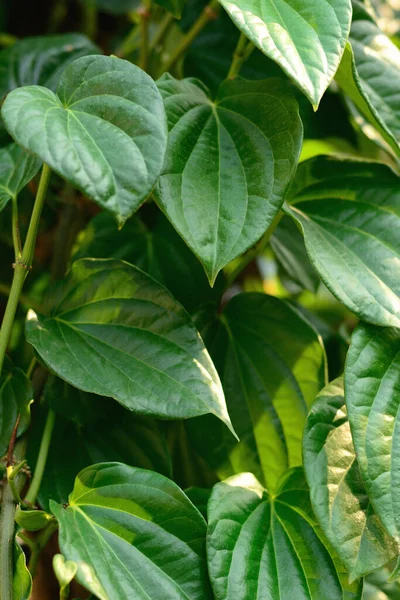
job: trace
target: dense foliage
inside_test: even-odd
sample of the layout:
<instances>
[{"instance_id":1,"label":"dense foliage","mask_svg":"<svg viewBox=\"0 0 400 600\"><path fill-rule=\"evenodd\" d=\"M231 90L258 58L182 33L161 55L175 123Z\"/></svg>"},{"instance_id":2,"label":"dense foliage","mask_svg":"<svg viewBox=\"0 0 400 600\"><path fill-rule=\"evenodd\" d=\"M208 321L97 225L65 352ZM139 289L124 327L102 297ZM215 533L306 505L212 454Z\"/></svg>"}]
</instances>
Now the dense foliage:
<instances>
[{"instance_id":1,"label":"dense foliage","mask_svg":"<svg viewBox=\"0 0 400 600\"><path fill-rule=\"evenodd\" d=\"M0 599L199 600L400 600L400 12L395 0L160 0L52 0L24 13L18 2L0 2L0 96L2 100L0 130L0 308L3 314L0 335Z\"/></svg>"}]
</instances>

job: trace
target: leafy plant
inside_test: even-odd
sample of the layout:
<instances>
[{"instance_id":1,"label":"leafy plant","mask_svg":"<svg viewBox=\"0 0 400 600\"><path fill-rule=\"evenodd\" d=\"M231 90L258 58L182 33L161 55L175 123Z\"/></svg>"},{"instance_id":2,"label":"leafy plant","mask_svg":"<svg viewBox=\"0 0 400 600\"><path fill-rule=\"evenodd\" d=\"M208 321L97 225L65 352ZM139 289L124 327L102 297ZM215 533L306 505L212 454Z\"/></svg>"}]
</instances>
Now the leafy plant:
<instances>
[{"instance_id":1,"label":"leafy plant","mask_svg":"<svg viewBox=\"0 0 400 600\"><path fill-rule=\"evenodd\" d=\"M199 0L48 1L48 25L25 21L21 40L9 10L0 39L1 120L0 125L0 308L3 314L0 336L0 600L25 600L51 597L108 600L371 600L400 598L400 41L393 6L383 0L212 0L208 5ZM37 577L42 561L52 561L53 571Z\"/></svg>"}]
</instances>

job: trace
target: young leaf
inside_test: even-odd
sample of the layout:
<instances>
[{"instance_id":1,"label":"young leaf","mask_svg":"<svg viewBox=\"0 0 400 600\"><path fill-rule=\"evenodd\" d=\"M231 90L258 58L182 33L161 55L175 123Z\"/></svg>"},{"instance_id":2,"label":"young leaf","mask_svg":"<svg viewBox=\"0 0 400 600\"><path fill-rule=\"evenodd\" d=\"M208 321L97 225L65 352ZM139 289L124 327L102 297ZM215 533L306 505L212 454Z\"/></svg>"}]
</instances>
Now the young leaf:
<instances>
[{"instance_id":1,"label":"young leaf","mask_svg":"<svg viewBox=\"0 0 400 600\"><path fill-rule=\"evenodd\" d=\"M210 596L205 557L206 524L202 516L176 484L159 474L131 467L118 463L104 463L89 467L78 474L67 510L53 502L52 509L60 524L60 548L66 559L76 562L78 566L76 579L101 600L110 600L134 597L138 600L164 600L168 598L179 600L207 600Z\"/></svg>"},{"instance_id":2,"label":"young leaf","mask_svg":"<svg viewBox=\"0 0 400 600\"><path fill-rule=\"evenodd\" d=\"M223 290L223 278L221 274L213 288L210 286L201 264L174 229L164 215L155 207L158 213L155 224L152 228L148 227L140 220L134 217L129 220L121 231L117 230L115 220L107 213L101 213L91 220L85 232L81 235L74 259L87 257L98 258L115 258L124 260L140 268L164 285L183 306L187 309L189 313L193 313L204 303L217 304L220 300Z\"/></svg>"},{"instance_id":3,"label":"young leaf","mask_svg":"<svg viewBox=\"0 0 400 600\"><path fill-rule=\"evenodd\" d=\"M303 442L304 458L304 466L310 491L311 502L316 516L325 534L340 556L348 570L352 581L386 564L396 556L397 548L394 540L390 538L375 512L367 495L355 454L344 398L343 379L339 378L331 383L320 393L312 407L306 424Z\"/></svg>"},{"instance_id":4,"label":"young leaf","mask_svg":"<svg viewBox=\"0 0 400 600\"><path fill-rule=\"evenodd\" d=\"M301 88L316 110L325 91L331 82L339 65L349 33L352 13L351 0L296 0L289 2L285 0L274 0L274 2L263 2L259 0L219 0L239 29L264 53L279 64L286 73Z\"/></svg>"},{"instance_id":5,"label":"young leaf","mask_svg":"<svg viewBox=\"0 0 400 600\"><path fill-rule=\"evenodd\" d=\"M216 600L246 600L258 598L265 600L287 600L294 597L298 600L342 600L348 598L361 599L360 583L356 583L344 590L341 584L341 576L330 551L326 546L311 509L308 490L301 469L297 468L285 473L274 496L270 495L251 473L243 473L230 478L214 487L208 506L209 525L207 535L207 552L210 576Z\"/></svg>"},{"instance_id":6,"label":"young leaf","mask_svg":"<svg viewBox=\"0 0 400 600\"><path fill-rule=\"evenodd\" d=\"M15 198L18 194L36 174L41 165L41 161L37 158L29 154L16 144L12 143L0 149L0 211L3 209L11 198Z\"/></svg>"},{"instance_id":7,"label":"young leaf","mask_svg":"<svg viewBox=\"0 0 400 600\"><path fill-rule=\"evenodd\" d=\"M10 359L6 356L0 378L0 457L6 453L12 433L17 421L18 415L20 415L20 419L18 429L18 436L22 435L27 429L30 423L30 405L33 399L33 390L30 381L21 369L14 367Z\"/></svg>"},{"instance_id":8,"label":"young leaf","mask_svg":"<svg viewBox=\"0 0 400 600\"><path fill-rule=\"evenodd\" d=\"M121 225L132 215L152 190L162 168L167 137L163 103L156 86L151 78L135 65L117 58L98 56L88 56L77 60L66 68L57 86L57 95L45 88L38 86L30 86L13 90L7 97L2 108L2 116L9 132L20 145L37 155L57 173L69 181L99 204L114 214Z\"/></svg>"},{"instance_id":9,"label":"young leaf","mask_svg":"<svg viewBox=\"0 0 400 600\"><path fill-rule=\"evenodd\" d=\"M400 73L399 69L400 59L400 50L383 33L374 22L367 10L360 2L354 1L355 12L350 36L351 46L348 46L337 74L336 79L344 91L364 116L379 132L396 153L400 156Z\"/></svg>"},{"instance_id":10,"label":"young leaf","mask_svg":"<svg viewBox=\"0 0 400 600\"><path fill-rule=\"evenodd\" d=\"M208 413L214 414L230 427L230 423L220 382L212 362L194 325L186 312L164 287L140 270L123 261L84 259L75 262L69 275L60 286L50 316L37 316L32 312L27 323L27 339L35 348L48 367L63 379L81 390L114 398L132 411L164 418L187 418Z\"/></svg>"},{"instance_id":11,"label":"young leaf","mask_svg":"<svg viewBox=\"0 0 400 600\"><path fill-rule=\"evenodd\" d=\"M75 562L68 560L67 562L62 554L57 554L53 556L53 557L52 565L53 563L53 569L59 584L61 593L64 592L68 593L68 587L71 582L74 578L77 572L78 566Z\"/></svg>"},{"instance_id":12,"label":"young leaf","mask_svg":"<svg viewBox=\"0 0 400 600\"><path fill-rule=\"evenodd\" d=\"M209 349L222 380L232 421L240 439L239 443L225 434L224 429L210 419L204 419L202 425L196 420L188 424L191 439L197 450L217 472L221 478L249 469L273 492L281 474L289 467L300 465L302 461L301 443L303 426L310 406L319 390L325 385L325 356L324 349L318 334L296 309L285 301L261 293L247 293L235 296L224 310L217 323L213 323L205 336Z\"/></svg>"},{"instance_id":13,"label":"young leaf","mask_svg":"<svg viewBox=\"0 0 400 600\"><path fill-rule=\"evenodd\" d=\"M209 280L213 284L218 273L224 266L254 244L268 228L281 206L295 170L302 144L302 129L297 103L284 82L278 79L255 82L242 80L228 81L222 85L216 101L212 102L201 83L190 79L178 81L165 74L157 83L164 99L170 131L165 166L157 188L157 201L178 232L202 262Z\"/></svg>"},{"instance_id":14,"label":"young leaf","mask_svg":"<svg viewBox=\"0 0 400 600\"><path fill-rule=\"evenodd\" d=\"M326 160L317 159L306 163L299 170L299 182L295 182L290 195L295 197L291 206L284 209L302 226L307 250L313 265L328 288L347 308L366 321L383 326L400 326L400 238L398 234L400 223L400 191L398 179L390 169L381 165L366 163Z\"/></svg>"},{"instance_id":15,"label":"young leaf","mask_svg":"<svg viewBox=\"0 0 400 600\"><path fill-rule=\"evenodd\" d=\"M399 541L399 530L400 505L398 491L400 482L398 462L400 449L399 424L398 414L400 405L400 330L393 328L384 329L361 323L353 334L345 368L345 393L348 415L359 465L366 489L376 511L389 533Z\"/></svg>"}]
</instances>

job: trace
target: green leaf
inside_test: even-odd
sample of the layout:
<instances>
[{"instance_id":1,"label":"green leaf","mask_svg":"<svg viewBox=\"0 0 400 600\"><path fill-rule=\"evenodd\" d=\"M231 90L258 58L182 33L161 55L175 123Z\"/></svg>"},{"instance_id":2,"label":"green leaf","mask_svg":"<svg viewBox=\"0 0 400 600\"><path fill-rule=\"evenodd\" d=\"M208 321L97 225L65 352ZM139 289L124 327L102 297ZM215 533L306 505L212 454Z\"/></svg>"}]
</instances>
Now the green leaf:
<instances>
[{"instance_id":1,"label":"green leaf","mask_svg":"<svg viewBox=\"0 0 400 600\"><path fill-rule=\"evenodd\" d=\"M27 567L25 555L19 544L15 541L14 550L14 563L13 586L13 600L27 600L31 597L32 585L32 580L31 575Z\"/></svg>"},{"instance_id":2,"label":"green leaf","mask_svg":"<svg viewBox=\"0 0 400 600\"><path fill-rule=\"evenodd\" d=\"M393 328L385 329L362 323L358 326L353 334L346 362L345 375L345 395L348 415L359 465L366 489L376 511L389 533L399 542L399 523L400 507L398 491L399 487L399 470L398 461L400 445L398 412L400 404L400 330Z\"/></svg>"},{"instance_id":3,"label":"green leaf","mask_svg":"<svg viewBox=\"0 0 400 600\"><path fill-rule=\"evenodd\" d=\"M185 0L155 0L155 3L164 8L172 14L177 19L181 18L183 7L184 9Z\"/></svg>"},{"instance_id":4,"label":"green leaf","mask_svg":"<svg viewBox=\"0 0 400 600\"><path fill-rule=\"evenodd\" d=\"M46 465L39 492L38 500L41 506L48 511L50 498L62 504L66 503L77 473L84 468L94 463L114 461L123 462L130 465L156 471L167 476L171 476L172 470L171 459L165 439L159 426L155 420L137 415L128 411L110 399L80 391L55 378L45 386L44 394L45 400L56 413L55 424ZM35 465L41 441L46 410L33 421L28 444L28 460L31 467ZM68 452L65 451L65 440L68 440Z\"/></svg>"},{"instance_id":5,"label":"green leaf","mask_svg":"<svg viewBox=\"0 0 400 600\"><path fill-rule=\"evenodd\" d=\"M205 600L210 598L205 557L205 545L206 525L202 516L176 484L161 475L117 463L104 463L87 468L79 473L72 493L69 498L69 506L66 510L53 502L52 509L60 524L59 546L67 560L72 560L78 564L77 580L101 600L110 600L134 597L138 600L164 600L168 598L179 600Z\"/></svg>"},{"instance_id":6,"label":"green leaf","mask_svg":"<svg viewBox=\"0 0 400 600\"><path fill-rule=\"evenodd\" d=\"M54 517L42 510L25 510L17 509L16 514L15 520L18 525L22 528L28 531L36 531L40 530L44 528L48 525L50 521L54 521Z\"/></svg>"},{"instance_id":7,"label":"green leaf","mask_svg":"<svg viewBox=\"0 0 400 600\"><path fill-rule=\"evenodd\" d=\"M11 198L15 199L18 194L35 175L41 166L41 161L35 157L29 154L16 144L12 143L0 149L0 211L3 209Z\"/></svg>"},{"instance_id":8,"label":"green leaf","mask_svg":"<svg viewBox=\"0 0 400 600\"><path fill-rule=\"evenodd\" d=\"M213 414L231 427L220 382L212 362L190 317L165 288L140 270L123 261L84 259L75 262L69 275L59 287L50 317L37 316L31 311L27 326L27 339L35 348L48 367L63 379L81 390L113 398L132 411L163 418L187 418L208 413Z\"/></svg>"},{"instance_id":9,"label":"green leaf","mask_svg":"<svg viewBox=\"0 0 400 600\"><path fill-rule=\"evenodd\" d=\"M343 90L367 120L374 126L397 155L400 155L400 118L399 114L400 100L400 73L399 69L400 59L400 51L378 27L364 7L359 2L355 2L355 13L350 36L351 45L347 46L343 59L337 74L336 79Z\"/></svg>"},{"instance_id":10,"label":"green leaf","mask_svg":"<svg viewBox=\"0 0 400 600\"><path fill-rule=\"evenodd\" d=\"M343 379L339 378L332 382L320 393L312 407L306 424L303 442L304 464L313 510L325 534L340 556L348 570L352 581L386 564L397 555L397 549L394 540L390 538L375 512L367 495L355 454L344 398Z\"/></svg>"},{"instance_id":11,"label":"green leaf","mask_svg":"<svg viewBox=\"0 0 400 600\"><path fill-rule=\"evenodd\" d=\"M270 495L251 473L243 473L230 478L214 487L208 506L209 526L207 536L207 551L210 576L216 600L246 600L258 598L265 600L287 600L292 597L298 600L342 600L346 598L361 598L361 586L357 583L346 587L347 596L341 584L341 575L331 552L326 546L311 509L308 490L301 469L297 468L285 473L274 496Z\"/></svg>"},{"instance_id":12,"label":"green leaf","mask_svg":"<svg viewBox=\"0 0 400 600\"><path fill-rule=\"evenodd\" d=\"M20 415L20 420L18 428L18 436L22 435L28 428L30 423L30 405L33 399L33 390L30 381L21 369L14 367L10 359L6 355L0 378L0 457L6 453L12 433L17 421L18 415Z\"/></svg>"},{"instance_id":13,"label":"green leaf","mask_svg":"<svg viewBox=\"0 0 400 600\"><path fill-rule=\"evenodd\" d=\"M380 569L369 575L365 580L363 592L363 600L400 600L400 582L396 581L388 583L387 581L390 573L387 569Z\"/></svg>"},{"instance_id":14,"label":"green leaf","mask_svg":"<svg viewBox=\"0 0 400 600\"><path fill-rule=\"evenodd\" d=\"M280 476L288 467L300 465L302 461L301 443L303 426L310 406L319 390L325 385L325 354L321 340L317 333L296 308L287 302L261 293L246 293L235 296L229 303L216 323L211 323L205 337L216 367L221 377L233 425L239 436L239 442L225 434L224 429L210 419L203 419L202 426L196 421L188 424L191 439L197 450L217 472L221 478L246 470L252 472L273 491Z\"/></svg>"},{"instance_id":15,"label":"green leaf","mask_svg":"<svg viewBox=\"0 0 400 600\"><path fill-rule=\"evenodd\" d=\"M327 287L347 308L366 321L383 326L400 326L400 238L398 234L400 223L400 195L399 180L389 168L379 164L323 159L304 162L299 169L298 176L291 191L293 203L284 210L300 224L304 234L306 247L312 264Z\"/></svg>"},{"instance_id":16,"label":"green leaf","mask_svg":"<svg viewBox=\"0 0 400 600\"><path fill-rule=\"evenodd\" d=\"M223 267L254 244L265 232L280 208L296 167L302 143L302 127L296 102L284 82L278 79L256 82L242 80L228 81L221 86L217 100L213 103L201 83L190 78L179 82L166 74L157 82L164 99L170 131L165 166L157 188L157 199L161 208L188 245L202 262L209 280L213 284L218 273Z\"/></svg>"},{"instance_id":17,"label":"green leaf","mask_svg":"<svg viewBox=\"0 0 400 600\"><path fill-rule=\"evenodd\" d=\"M274 0L274 2L261 2L261 0L219 0L239 29L265 54L279 64L286 73L301 88L316 110L324 93L331 82L339 65L349 33L352 11L350 0L290 0Z\"/></svg>"},{"instance_id":18,"label":"green leaf","mask_svg":"<svg viewBox=\"0 0 400 600\"><path fill-rule=\"evenodd\" d=\"M45 88L38 86L30 86L13 90L7 97L2 108L2 116L9 132L20 145L37 155L57 173L72 183L100 205L114 214L120 224L133 214L150 193L161 171L166 144L166 125L162 100L154 82L145 72L127 61L112 57L88 56L77 60L66 68L57 86L57 95Z\"/></svg>"},{"instance_id":19,"label":"green leaf","mask_svg":"<svg viewBox=\"0 0 400 600\"><path fill-rule=\"evenodd\" d=\"M75 562L70 560L66 561L64 556L61 554L56 554L53 557L52 565L53 563L53 569L59 584L60 588L60 592L67 591L70 584L74 578L78 570L78 566Z\"/></svg>"},{"instance_id":20,"label":"green leaf","mask_svg":"<svg viewBox=\"0 0 400 600\"><path fill-rule=\"evenodd\" d=\"M203 303L218 304L222 295L224 282L221 274L212 289L200 263L162 213L156 208L157 212L156 221L154 227L149 227L137 218L133 217L126 224L122 230L118 231L114 219L108 213L101 213L91 220L86 230L82 233L74 258L114 258L124 260L142 269L168 288L175 298L191 313L195 312Z\"/></svg>"}]
</instances>

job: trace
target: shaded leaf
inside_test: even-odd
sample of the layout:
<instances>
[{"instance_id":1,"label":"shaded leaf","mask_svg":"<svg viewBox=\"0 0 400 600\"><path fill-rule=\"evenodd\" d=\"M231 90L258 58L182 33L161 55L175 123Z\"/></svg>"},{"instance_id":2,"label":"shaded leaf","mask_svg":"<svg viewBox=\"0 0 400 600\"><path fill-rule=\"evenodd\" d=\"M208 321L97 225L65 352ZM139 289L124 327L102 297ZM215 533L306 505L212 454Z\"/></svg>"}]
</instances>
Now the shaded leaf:
<instances>
[{"instance_id":1,"label":"shaded leaf","mask_svg":"<svg viewBox=\"0 0 400 600\"><path fill-rule=\"evenodd\" d=\"M264 233L279 210L295 170L302 144L302 127L296 102L283 81L276 78L255 83L243 80L227 81L222 85L216 102L211 101L206 90L199 81L189 79L178 81L166 74L157 82L164 100L169 126L169 139L165 165L157 187L157 201L181 236L201 261L212 285L223 267L254 244Z\"/></svg>"},{"instance_id":2,"label":"shaded leaf","mask_svg":"<svg viewBox=\"0 0 400 600\"><path fill-rule=\"evenodd\" d=\"M32 589L32 580L31 575L27 567L25 555L19 544L15 541L14 550L14 564L13 587L13 600L29 600Z\"/></svg>"},{"instance_id":3,"label":"shaded leaf","mask_svg":"<svg viewBox=\"0 0 400 600\"><path fill-rule=\"evenodd\" d=\"M261 597L265 600L286 600L291 597L300 600L342 600L346 598L361 598L361 587L357 582L351 586L345 583L346 591L341 586L341 574L334 561L332 553L326 546L310 506L308 490L301 469L297 468L285 473L274 496L270 496L251 473L242 473L216 485L213 490L208 507L209 526L207 536L207 552L210 576L216 600L245 600Z\"/></svg>"},{"instance_id":4,"label":"shaded leaf","mask_svg":"<svg viewBox=\"0 0 400 600\"><path fill-rule=\"evenodd\" d=\"M324 388L313 405L306 424L303 441L304 465L313 509L325 534L338 553L348 569L351 579L357 579L389 562L397 553L396 543L388 535L375 512L367 495L355 454L344 398L343 379L339 378Z\"/></svg>"},{"instance_id":5,"label":"shaded leaf","mask_svg":"<svg viewBox=\"0 0 400 600\"><path fill-rule=\"evenodd\" d=\"M303 426L310 406L319 390L325 385L325 355L323 345L317 333L296 308L285 301L259 293L247 293L235 296L226 307L217 322L212 322L205 336L209 349L222 380L233 425L239 436L239 442L225 434L224 429L210 419L195 420L187 424L191 439L197 450L217 472L221 478L240 472L246 469L252 472L273 491L281 474L290 466L300 465L302 461L301 443Z\"/></svg>"},{"instance_id":6,"label":"shaded leaf","mask_svg":"<svg viewBox=\"0 0 400 600\"><path fill-rule=\"evenodd\" d=\"M157 4L164 8L168 11L176 18L180 18L182 14L182 11L184 6L185 0L155 0L156 4Z\"/></svg>"},{"instance_id":7,"label":"shaded leaf","mask_svg":"<svg viewBox=\"0 0 400 600\"><path fill-rule=\"evenodd\" d=\"M29 154L16 144L12 143L0 149L0 210L3 209L11 198L15 198L18 194L36 174L41 165L41 161L37 158Z\"/></svg>"},{"instance_id":8,"label":"shaded leaf","mask_svg":"<svg viewBox=\"0 0 400 600\"><path fill-rule=\"evenodd\" d=\"M303 231L306 247L312 264L327 287L347 308L366 321L383 326L400 325L400 239L398 235L400 224L400 189L398 179L389 168L379 164L323 159L314 159L301 165L290 195L294 198L290 207L286 206L285 211L298 221Z\"/></svg>"},{"instance_id":9,"label":"shaded leaf","mask_svg":"<svg viewBox=\"0 0 400 600\"><path fill-rule=\"evenodd\" d=\"M56 172L113 214L121 225L138 208L151 191L161 171L166 143L166 128L163 104L159 93L152 79L143 71L127 61L111 57L87 56L77 60L65 69L57 87L57 95L42 86L30 86L13 90L7 97L2 108L2 116L9 132L20 145L37 155Z\"/></svg>"},{"instance_id":10,"label":"shaded leaf","mask_svg":"<svg viewBox=\"0 0 400 600\"><path fill-rule=\"evenodd\" d=\"M0 378L0 456L4 455L7 450L11 436L17 421L18 415L20 415L20 420L18 428L18 436L22 435L27 429L30 423L30 405L33 399L33 389L30 381L21 369L14 367L10 359L6 355Z\"/></svg>"},{"instance_id":11,"label":"shaded leaf","mask_svg":"<svg viewBox=\"0 0 400 600\"><path fill-rule=\"evenodd\" d=\"M390 573L387 569L380 569L369 575L365 580L363 594L363 600L400 600L400 582L396 581L388 583L388 580Z\"/></svg>"},{"instance_id":12,"label":"shaded leaf","mask_svg":"<svg viewBox=\"0 0 400 600\"><path fill-rule=\"evenodd\" d=\"M167 598L183 600L204 600L210 597L205 557L205 543L206 525L202 516L176 484L161 475L117 463L104 463L82 470L76 479L74 489L69 498L69 507L65 509L53 502L51 507L60 523L60 548L67 560L72 560L78 564L77 580L102 600L134 597L138 600L163 600Z\"/></svg>"},{"instance_id":13,"label":"shaded leaf","mask_svg":"<svg viewBox=\"0 0 400 600\"><path fill-rule=\"evenodd\" d=\"M351 23L352 9L350 0L310 0L306 3L302 0L287 1L281 0L265 3L258 0L219 0L239 29L264 53L279 64L286 73L302 90L316 109L325 91L331 82L339 65L347 39Z\"/></svg>"}]
</instances>

